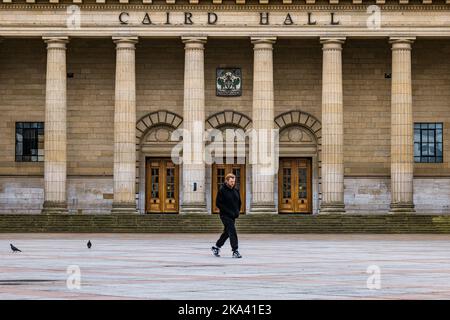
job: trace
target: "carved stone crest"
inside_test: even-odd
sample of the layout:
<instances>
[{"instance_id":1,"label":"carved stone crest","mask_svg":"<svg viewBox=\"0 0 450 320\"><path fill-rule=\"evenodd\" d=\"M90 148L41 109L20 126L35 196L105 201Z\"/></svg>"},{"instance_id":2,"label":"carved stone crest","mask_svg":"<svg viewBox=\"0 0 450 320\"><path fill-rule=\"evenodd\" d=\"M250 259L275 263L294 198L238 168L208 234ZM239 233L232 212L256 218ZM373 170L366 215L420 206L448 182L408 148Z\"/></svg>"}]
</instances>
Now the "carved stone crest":
<instances>
[{"instance_id":1,"label":"carved stone crest","mask_svg":"<svg viewBox=\"0 0 450 320\"><path fill-rule=\"evenodd\" d=\"M241 96L242 92L242 83L241 68L216 68L216 96Z\"/></svg>"}]
</instances>

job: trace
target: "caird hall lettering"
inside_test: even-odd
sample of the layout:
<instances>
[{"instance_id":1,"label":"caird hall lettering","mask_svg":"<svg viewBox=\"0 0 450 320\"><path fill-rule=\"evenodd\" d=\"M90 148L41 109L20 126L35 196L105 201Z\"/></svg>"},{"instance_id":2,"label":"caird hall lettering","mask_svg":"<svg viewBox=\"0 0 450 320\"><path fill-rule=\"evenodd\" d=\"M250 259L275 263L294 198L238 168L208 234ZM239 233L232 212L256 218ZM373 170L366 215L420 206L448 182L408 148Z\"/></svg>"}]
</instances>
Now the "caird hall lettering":
<instances>
[{"instance_id":1,"label":"caird hall lettering","mask_svg":"<svg viewBox=\"0 0 450 320\"><path fill-rule=\"evenodd\" d=\"M220 16L216 13L212 12L202 13L195 13L190 12L178 13L165 12L163 15L165 21L161 21L161 16L156 14L154 15L158 17L158 21L154 18L153 14L145 13L138 17L138 21L143 25L170 25L174 24L195 25L194 19L202 15L203 20L196 19L200 24L205 23L208 25L213 25L220 24ZM288 13L284 16L275 18L271 17L269 12L260 12L258 15L259 25L283 24L284 25L318 25L313 12L309 12L293 14L294 13ZM128 12L121 12L118 17L120 24L125 25L132 24L132 15ZM334 12L328 12L328 22L323 24L332 25L338 25L341 23ZM174 18L178 18L176 23ZM182 19L180 22L180 13Z\"/></svg>"}]
</instances>

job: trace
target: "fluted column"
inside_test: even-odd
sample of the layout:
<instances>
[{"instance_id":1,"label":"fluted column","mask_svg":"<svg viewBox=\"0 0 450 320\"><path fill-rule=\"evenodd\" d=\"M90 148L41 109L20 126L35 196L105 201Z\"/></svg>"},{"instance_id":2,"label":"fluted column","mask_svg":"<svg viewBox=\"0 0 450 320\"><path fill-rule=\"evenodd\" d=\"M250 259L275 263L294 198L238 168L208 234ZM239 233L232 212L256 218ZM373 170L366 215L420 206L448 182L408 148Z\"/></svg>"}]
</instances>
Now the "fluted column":
<instances>
[{"instance_id":1,"label":"fluted column","mask_svg":"<svg viewBox=\"0 0 450 320\"><path fill-rule=\"evenodd\" d=\"M68 42L68 37L42 37L47 46L46 94L45 101L45 107L44 146L45 152L44 157L44 201L42 213L46 214L61 213L67 213L66 188L67 155L66 148L66 111L67 107L66 98L66 45Z\"/></svg>"},{"instance_id":2,"label":"fluted column","mask_svg":"<svg viewBox=\"0 0 450 320\"><path fill-rule=\"evenodd\" d=\"M390 212L414 212L413 193L414 142L413 133L412 102L411 61L411 48L414 38L391 38L390 42L392 45L392 67L391 90L391 199Z\"/></svg>"},{"instance_id":3,"label":"fluted column","mask_svg":"<svg viewBox=\"0 0 450 320\"><path fill-rule=\"evenodd\" d=\"M320 38L323 48L322 93L322 151L321 155L322 159L322 199L320 209L320 213L341 213L345 212L344 199L344 174L343 151L343 99L342 76L342 48L345 38Z\"/></svg>"},{"instance_id":4,"label":"fluted column","mask_svg":"<svg viewBox=\"0 0 450 320\"><path fill-rule=\"evenodd\" d=\"M274 94L273 71L273 44L277 41L275 37L255 37L251 39L254 46L253 87L252 124L256 139L251 142L252 154L254 160L252 162L252 197L250 213L276 213L276 208L274 196L274 177L276 172L271 172L270 166L278 167L278 159L274 159L277 163L270 163L266 161L273 154L275 146L271 143L272 131L274 128Z\"/></svg>"},{"instance_id":5,"label":"fluted column","mask_svg":"<svg viewBox=\"0 0 450 320\"><path fill-rule=\"evenodd\" d=\"M116 45L116 64L115 87L114 137L114 171L113 186L114 196L112 213L127 214L137 213L136 208L135 188L136 170L136 147L135 143L136 109L135 50L135 45L138 41L137 37L113 37L113 40Z\"/></svg>"},{"instance_id":6,"label":"fluted column","mask_svg":"<svg viewBox=\"0 0 450 320\"><path fill-rule=\"evenodd\" d=\"M206 37L181 37L185 47L184 94L183 121L183 127L185 134L183 137L183 162L182 166L183 176L183 201L181 207L181 213L207 213L206 204L205 180L204 144L203 139L205 116L205 96L204 63L204 45L206 42Z\"/></svg>"}]
</instances>

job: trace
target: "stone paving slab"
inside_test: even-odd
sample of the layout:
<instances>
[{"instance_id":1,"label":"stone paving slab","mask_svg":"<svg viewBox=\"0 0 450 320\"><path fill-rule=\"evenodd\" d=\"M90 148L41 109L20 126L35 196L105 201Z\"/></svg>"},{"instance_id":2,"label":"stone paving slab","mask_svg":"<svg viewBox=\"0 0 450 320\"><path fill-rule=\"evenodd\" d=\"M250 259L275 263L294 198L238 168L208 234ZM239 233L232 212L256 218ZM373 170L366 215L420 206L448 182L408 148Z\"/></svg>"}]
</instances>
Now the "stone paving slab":
<instances>
[{"instance_id":1,"label":"stone paving slab","mask_svg":"<svg viewBox=\"0 0 450 320\"><path fill-rule=\"evenodd\" d=\"M212 257L209 248L219 235L213 234L0 234L0 299L234 299L446 299L450 299L450 235L292 235L250 234L240 235L240 250L244 259L232 259L228 242L224 247L221 258ZM69 266L79 266L81 274L81 288L69 289L67 284ZM377 266L380 271L380 289L367 289L368 266ZM24 252L13 254L9 247L10 241ZM85 243L90 239L94 247L88 251Z\"/></svg>"}]
</instances>

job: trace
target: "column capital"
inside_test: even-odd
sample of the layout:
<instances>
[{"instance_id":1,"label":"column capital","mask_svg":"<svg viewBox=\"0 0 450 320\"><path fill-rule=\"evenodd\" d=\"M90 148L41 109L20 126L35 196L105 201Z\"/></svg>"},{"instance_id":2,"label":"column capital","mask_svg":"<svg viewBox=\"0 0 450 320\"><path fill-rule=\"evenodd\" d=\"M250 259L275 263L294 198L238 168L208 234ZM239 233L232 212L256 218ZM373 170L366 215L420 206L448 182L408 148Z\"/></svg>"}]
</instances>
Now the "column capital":
<instances>
[{"instance_id":1,"label":"column capital","mask_svg":"<svg viewBox=\"0 0 450 320\"><path fill-rule=\"evenodd\" d=\"M122 48L129 49L135 49L135 44L138 43L138 37L136 36L113 36L112 39L113 41L116 45L116 49L124 49Z\"/></svg>"},{"instance_id":2,"label":"column capital","mask_svg":"<svg viewBox=\"0 0 450 320\"><path fill-rule=\"evenodd\" d=\"M204 43L205 45L207 41L207 37L205 36L182 36L181 39L184 44L185 44L185 49L204 49Z\"/></svg>"},{"instance_id":3,"label":"column capital","mask_svg":"<svg viewBox=\"0 0 450 320\"><path fill-rule=\"evenodd\" d=\"M254 49L271 49L273 48L273 44L276 42L277 38L272 36L259 36L257 37L251 37L251 42L254 46Z\"/></svg>"},{"instance_id":4,"label":"column capital","mask_svg":"<svg viewBox=\"0 0 450 320\"><path fill-rule=\"evenodd\" d=\"M399 50L397 49L404 50L411 50L411 46L414 41L415 41L416 37L390 37L389 39L389 43L392 44L392 50Z\"/></svg>"},{"instance_id":5,"label":"column capital","mask_svg":"<svg viewBox=\"0 0 450 320\"><path fill-rule=\"evenodd\" d=\"M320 42L323 46L323 50L333 49L337 49L342 50L342 44L345 42L346 38L347 37L320 37Z\"/></svg>"},{"instance_id":6,"label":"column capital","mask_svg":"<svg viewBox=\"0 0 450 320\"><path fill-rule=\"evenodd\" d=\"M42 38L47 45L47 49L66 49L66 45L69 41L69 38L66 36L43 36Z\"/></svg>"}]
</instances>

